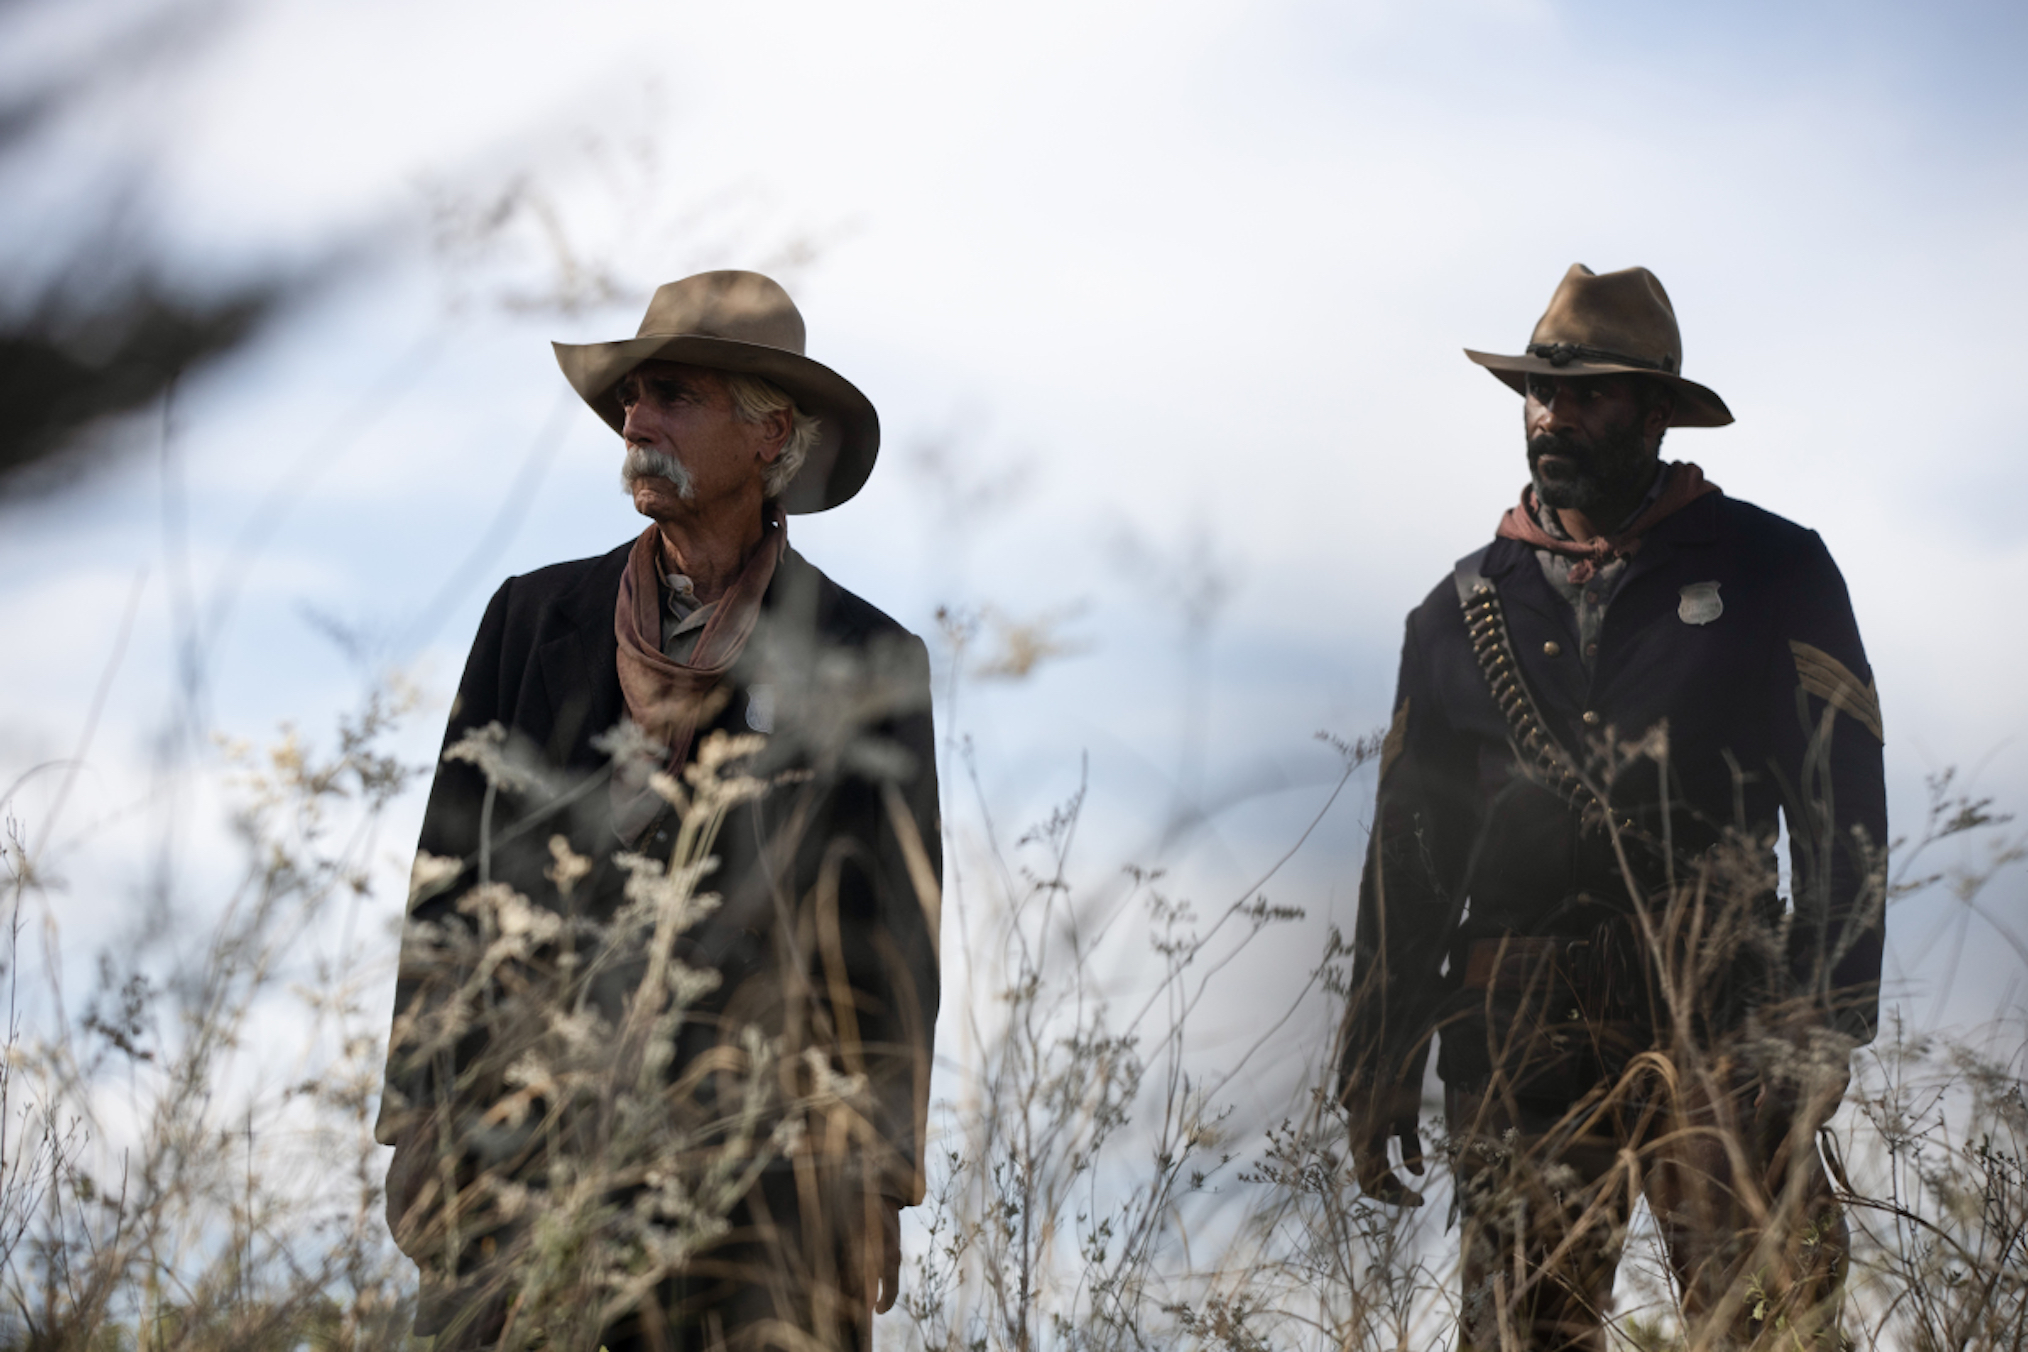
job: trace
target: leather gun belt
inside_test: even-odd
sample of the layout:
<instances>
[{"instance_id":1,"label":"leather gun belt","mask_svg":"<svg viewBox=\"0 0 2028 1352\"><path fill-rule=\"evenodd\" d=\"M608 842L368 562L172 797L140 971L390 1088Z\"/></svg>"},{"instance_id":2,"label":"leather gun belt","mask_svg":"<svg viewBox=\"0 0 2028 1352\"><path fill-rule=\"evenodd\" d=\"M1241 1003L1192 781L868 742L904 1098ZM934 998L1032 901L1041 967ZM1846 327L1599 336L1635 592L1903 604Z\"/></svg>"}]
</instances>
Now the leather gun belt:
<instances>
[{"instance_id":1,"label":"leather gun belt","mask_svg":"<svg viewBox=\"0 0 2028 1352\"><path fill-rule=\"evenodd\" d=\"M1469 947L1462 985L1464 989L1515 992L1544 989L1550 980L1557 979L1577 985L1590 945L1585 939L1510 937L1476 941Z\"/></svg>"}]
</instances>

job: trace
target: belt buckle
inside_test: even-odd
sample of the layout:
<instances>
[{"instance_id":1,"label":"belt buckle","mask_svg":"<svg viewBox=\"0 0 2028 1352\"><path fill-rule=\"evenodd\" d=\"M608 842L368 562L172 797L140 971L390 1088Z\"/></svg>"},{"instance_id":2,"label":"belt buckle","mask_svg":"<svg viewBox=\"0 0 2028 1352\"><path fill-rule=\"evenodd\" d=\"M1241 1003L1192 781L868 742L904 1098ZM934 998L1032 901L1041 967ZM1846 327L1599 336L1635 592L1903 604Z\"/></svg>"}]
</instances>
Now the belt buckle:
<instances>
[{"instance_id":1,"label":"belt buckle","mask_svg":"<svg viewBox=\"0 0 2028 1352\"><path fill-rule=\"evenodd\" d=\"M1591 947L1586 939L1569 939L1562 944L1558 959L1563 986L1573 1003L1564 1013L1564 1020L1574 1024L1582 1021L1583 1013L1580 1007L1589 997L1587 973L1580 963L1581 954Z\"/></svg>"}]
</instances>

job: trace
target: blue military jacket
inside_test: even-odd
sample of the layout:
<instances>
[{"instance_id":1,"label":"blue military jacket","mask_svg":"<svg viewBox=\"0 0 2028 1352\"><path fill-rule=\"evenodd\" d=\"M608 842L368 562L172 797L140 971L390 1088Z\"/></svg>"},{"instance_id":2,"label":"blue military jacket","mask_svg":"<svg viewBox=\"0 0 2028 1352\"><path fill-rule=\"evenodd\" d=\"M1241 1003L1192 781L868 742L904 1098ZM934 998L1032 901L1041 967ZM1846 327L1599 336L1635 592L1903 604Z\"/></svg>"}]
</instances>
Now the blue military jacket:
<instances>
[{"instance_id":1,"label":"blue military jacket","mask_svg":"<svg viewBox=\"0 0 2028 1352\"><path fill-rule=\"evenodd\" d=\"M1474 653L1453 579L1444 579L1409 617L1356 922L1354 987L1340 1067L1348 1102L1377 1090L1417 1088L1433 1032L1473 999L1458 994L1473 941L1510 936L1575 937L1644 906L1656 917L1700 880L1738 894L1753 925L1715 965L1734 970L1761 960L1753 1001L1779 996L1813 1001L1818 1017L1863 1040L1877 1021L1886 823L1879 714L1870 672L1842 576L1816 533L1714 491L1656 524L1631 558L1605 615L1590 670L1581 658L1576 613L1548 582L1530 545L1499 538L1476 561L1501 598L1515 658L1548 730L1608 794L1620 835L1527 772ZM1791 901L1775 894L1774 852L1779 818L1791 833ZM1453 1056L1444 1032L1446 1080L1473 1058Z\"/></svg>"}]
</instances>

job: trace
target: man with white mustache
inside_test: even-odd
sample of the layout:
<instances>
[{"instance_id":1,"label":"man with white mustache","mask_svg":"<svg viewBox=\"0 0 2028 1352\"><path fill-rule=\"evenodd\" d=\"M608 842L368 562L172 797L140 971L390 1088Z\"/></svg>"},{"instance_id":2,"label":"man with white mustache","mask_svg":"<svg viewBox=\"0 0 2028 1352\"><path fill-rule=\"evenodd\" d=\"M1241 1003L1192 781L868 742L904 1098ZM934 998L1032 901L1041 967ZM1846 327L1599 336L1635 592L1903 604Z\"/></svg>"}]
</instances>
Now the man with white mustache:
<instances>
[{"instance_id":1,"label":"man with white mustache","mask_svg":"<svg viewBox=\"0 0 2028 1352\"><path fill-rule=\"evenodd\" d=\"M523 1272L543 1261L540 1170L577 1169L551 1143L576 1127L548 1096L507 1092L547 1071L510 1066L506 1086L473 1087L494 1033L455 1026L428 1052L424 1032L481 979L456 964L410 956L451 951L443 939L511 886L519 931L546 939L531 960L570 970L565 941L587 922L610 926L636 899L642 860L669 860L695 825L682 784L717 733L766 735L731 768L766 790L726 811L704 879L716 899L681 929L676 954L708 989L651 1057L685 1085L769 1054L834 1095L821 1121L789 1135L711 1237L602 1328L597 1343L615 1352L781 1343L841 1350L869 1346L871 1314L892 1306L899 1286L899 1211L923 1198L923 1133L939 986L937 934L941 847L927 651L911 632L832 581L787 545L787 517L837 507L858 492L876 463L880 426L871 402L840 374L804 355L804 322L782 287L757 273L721 270L660 287L634 339L555 348L566 378L624 442L622 484L649 525L612 552L507 579L486 609L454 704L421 835L418 872L441 875L410 908L378 1138L396 1149L386 1188L391 1227L424 1276L416 1333L435 1335L438 1352L546 1335L542 1311L526 1308ZM661 1233L680 1248L718 1224L684 1219L710 1179L650 1177L615 1186L618 1204L638 1210L666 1194L676 1218ZM636 998L623 962L580 1010L533 1011L538 1024L611 1016L593 1036L611 1036ZM458 1203L490 1170L492 1195L529 1199L459 1228Z\"/></svg>"}]
</instances>

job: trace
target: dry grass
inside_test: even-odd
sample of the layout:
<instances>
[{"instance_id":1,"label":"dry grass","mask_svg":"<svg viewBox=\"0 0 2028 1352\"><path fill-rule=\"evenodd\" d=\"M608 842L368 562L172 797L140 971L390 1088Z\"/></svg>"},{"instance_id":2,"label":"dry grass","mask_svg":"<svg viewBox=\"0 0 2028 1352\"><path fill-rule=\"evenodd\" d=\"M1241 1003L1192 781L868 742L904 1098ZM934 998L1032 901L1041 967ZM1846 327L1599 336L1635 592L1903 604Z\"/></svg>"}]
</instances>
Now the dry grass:
<instances>
[{"instance_id":1,"label":"dry grass","mask_svg":"<svg viewBox=\"0 0 2028 1352\"><path fill-rule=\"evenodd\" d=\"M1281 1110L1244 1098L1191 1040L1237 955L1272 930L1305 922L1261 891L1280 865L1203 918L1156 867L1131 867L1095 891L1074 882L1084 791L1005 847L962 751L945 773L947 803L968 783L971 804L947 880L945 953L966 999L947 1006L929 1202L915 1214L901 1307L880 1325L883 1340L953 1352L1194 1346L1232 1349L1445 1347L1478 1296L1459 1287L1450 1175L1487 1137L1439 1142L1419 1212L1378 1207L1351 1183L1342 1112L1321 1089L1332 1008L1351 975L1336 935L1277 1007L1252 1011L1259 1038L1239 1060L1285 1050L1321 1069ZM418 772L381 751L400 705L377 698L324 755L293 737L242 768L243 874L203 941L173 970L110 959L95 994L67 1003L42 943L60 908L24 825L9 823L8 1051L0 1076L0 1346L47 1348L393 1348L405 1345L414 1271L387 1239L371 1123L382 1068L385 962L369 938L308 969L294 955L367 887L376 819ZM673 859L636 862L629 910L562 935L553 900L481 891L460 908L472 923L424 936L463 981L457 999L406 1011L418 1045L440 1050L483 1021L492 1050L465 1066L474 1091L494 1103L491 1166L445 1178L425 1235L507 1319L516 1345L593 1346L604 1323L710 1249L762 1170L799 1159L823 1168L812 1123L857 1122L856 1085L796 1048L754 1034L704 1079L667 1073L665 1048L712 976L683 966L672 943L709 905L703 864L730 804L777 788L742 775L739 744L719 743L682 785L660 784L689 827ZM1619 1346L1717 1348L1742 1310L1760 1314L1765 1346L1823 1346L1834 1319L1860 1347L2028 1348L2028 1118L2018 1041L1998 1056L1900 1030L1860 1054L1846 1107L1751 1199L1746 1274L1699 1316L1681 1315L1642 1210L1619 1204L1686 1133L1743 1159L1756 1120L1694 1117L1687 1107L1748 1067L1804 1105L1837 1092L1840 1048L1786 1035L1769 1010L1747 1041L1706 1049L1689 1032L1698 1008L1697 955L1726 933L1724 895L1758 879L1689 878L1647 917L1657 948L1683 957L1659 982L1674 1052L1638 1063L1612 1094L1661 1124L1611 1165L1577 1226L1626 1251L1610 1327ZM1973 906L2015 858L2005 820L1943 779L1925 832L1901 850L1881 903L1943 886ZM1803 1165L1822 1145L1848 1232L1849 1293L1841 1312L1805 1300L1828 1230L1806 1218ZM648 954L641 996L605 1013L585 993L622 955ZM1521 1152L1501 1161L1511 1207L1546 1206L1559 1181ZM1982 871L1925 873L1923 860L1949 840L1999 840ZM1509 1284L1484 1308L1489 1346L1516 1346ZM266 1031L284 1019L317 1031L310 1060L279 1051ZM462 749L497 777L517 772L477 743ZM1343 745L1343 791L1373 752ZM560 897L576 874L567 848L554 854Z\"/></svg>"}]
</instances>

